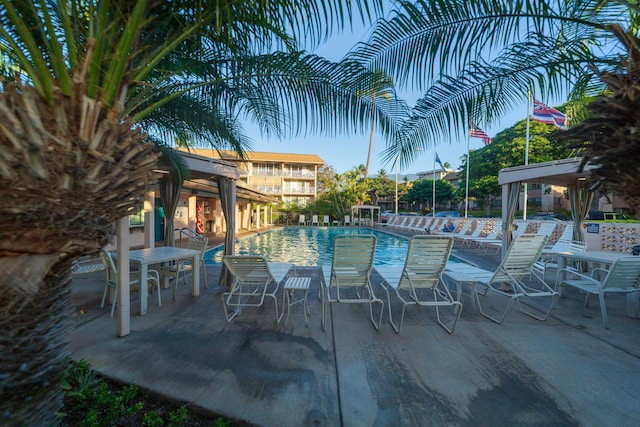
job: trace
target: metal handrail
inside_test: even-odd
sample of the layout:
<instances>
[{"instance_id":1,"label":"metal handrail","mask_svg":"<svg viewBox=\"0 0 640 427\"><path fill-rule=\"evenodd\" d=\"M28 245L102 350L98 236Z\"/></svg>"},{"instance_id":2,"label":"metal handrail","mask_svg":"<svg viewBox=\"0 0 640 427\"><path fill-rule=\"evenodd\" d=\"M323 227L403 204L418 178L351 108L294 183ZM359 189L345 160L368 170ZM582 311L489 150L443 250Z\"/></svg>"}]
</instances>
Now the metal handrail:
<instances>
[{"instance_id":1,"label":"metal handrail","mask_svg":"<svg viewBox=\"0 0 640 427\"><path fill-rule=\"evenodd\" d=\"M185 239L203 240L203 237L194 230L187 227L183 227L183 228L173 230L179 232L179 235L180 247L182 247L183 235L187 238Z\"/></svg>"}]
</instances>

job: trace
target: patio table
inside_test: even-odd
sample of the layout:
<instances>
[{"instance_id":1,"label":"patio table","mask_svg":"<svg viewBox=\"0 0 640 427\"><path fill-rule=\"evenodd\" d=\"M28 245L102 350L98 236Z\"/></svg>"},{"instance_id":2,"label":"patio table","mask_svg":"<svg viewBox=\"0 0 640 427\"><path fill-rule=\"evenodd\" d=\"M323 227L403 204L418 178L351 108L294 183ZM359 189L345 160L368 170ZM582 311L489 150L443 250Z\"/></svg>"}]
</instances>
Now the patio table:
<instances>
[{"instance_id":1,"label":"patio table","mask_svg":"<svg viewBox=\"0 0 640 427\"><path fill-rule=\"evenodd\" d=\"M145 248L146 249L133 250L129 252L130 265L137 265L140 269L140 276L141 284L146 284L148 281L148 269L149 265L191 258L193 263L192 274L192 296L198 296L200 291L199 287L200 281L200 259L201 251L176 247L166 246L165 247ZM147 286L140 286L140 315L146 314L147 310L147 305L148 291ZM164 288L168 287L168 283L169 277L164 277Z\"/></svg>"}]
</instances>

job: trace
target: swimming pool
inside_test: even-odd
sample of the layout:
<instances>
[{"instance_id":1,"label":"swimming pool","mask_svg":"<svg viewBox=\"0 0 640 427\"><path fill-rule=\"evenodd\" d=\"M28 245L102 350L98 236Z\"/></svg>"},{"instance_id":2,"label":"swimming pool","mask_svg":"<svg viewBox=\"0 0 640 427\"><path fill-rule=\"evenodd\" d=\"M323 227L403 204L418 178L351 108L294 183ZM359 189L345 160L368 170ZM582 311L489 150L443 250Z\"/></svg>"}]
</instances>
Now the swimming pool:
<instances>
[{"instance_id":1,"label":"swimming pool","mask_svg":"<svg viewBox=\"0 0 640 427\"><path fill-rule=\"evenodd\" d=\"M372 234L376 236L376 253L373 265L380 266L400 266L404 265L409 240L401 237L372 229L353 227L284 227L237 240L235 251L237 255L244 255L248 254L264 256L271 262L284 262L302 266L315 266L330 265L332 261L333 245L334 236L346 234ZM206 251L204 260L206 264L220 264L222 260L222 247Z\"/></svg>"}]
</instances>

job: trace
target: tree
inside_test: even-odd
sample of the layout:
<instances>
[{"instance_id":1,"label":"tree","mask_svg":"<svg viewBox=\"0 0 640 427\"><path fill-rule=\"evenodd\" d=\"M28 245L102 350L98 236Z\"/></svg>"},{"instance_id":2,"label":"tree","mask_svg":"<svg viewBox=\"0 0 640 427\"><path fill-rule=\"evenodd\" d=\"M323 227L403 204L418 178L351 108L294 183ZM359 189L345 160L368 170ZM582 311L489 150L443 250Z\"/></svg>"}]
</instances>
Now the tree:
<instances>
[{"instance_id":1,"label":"tree","mask_svg":"<svg viewBox=\"0 0 640 427\"><path fill-rule=\"evenodd\" d=\"M335 168L329 165L324 165L318 169L317 178L317 192L319 196L330 191L335 187L337 171L336 172Z\"/></svg>"},{"instance_id":2,"label":"tree","mask_svg":"<svg viewBox=\"0 0 640 427\"><path fill-rule=\"evenodd\" d=\"M404 166L420 155L415 148L424 148L443 139L459 139L466 136L470 122L480 125L493 122L511 109L524 103L530 92L541 98L569 95L570 103L568 109L578 129L566 135L574 148L580 149L584 161L597 162L599 178L610 180L631 203L640 204L640 189L635 178L640 170L639 163L620 159L636 159L638 151L638 142L632 129L640 114L635 102L639 84L638 75L640 7L637 3L620 0L564 0L549 2L534 0L513 1L509 0L401 0L398 14L378 24L367 43L360 46L352 55L367 66L381 70L393 77L398 87L409 84L426 92L415 106L396 142L384 152L389 161L399 155ZM587 114L583 105L597 94L600 103L591 110L593 117L582 125L578 124Z\"/></svg>"},{"instance_id":3,"label":"tree","mask_svg":"<svg viewBox=\"0 0 640 427\"><path fill-rule=\"evenodd\" d=\"M501 169L508 167L521 165L525 164L526 134L526 120L522 120L513 126L498 133L492 143L469 153L469 196L477 199L483 205L488 205L491 199L501 195L501 188L498 182L498 174ZM529 164L539 163L569 156L572 152L557 141L558 134L551 125L530 121ZM466 177L467 161L465 157L458 173L460 181L460 195L464 199L466 188Z\"/></svg>"},{"instance_id":4,"label":"tree","mask_svg":"<svg viewBox=\"0 0 640 427\"><path fill-rule=\"evenodd\" d=\"M433 179L422 179L414 182L412 187L407 192L403 199L412 204L427 204L433 208L433 187L434 183ZM435 180L436 204L444 204L449 202L455 198L455 187L450 182L442 180Z\"/></svg>"},{"instance_id":5,"label":"tree","mask_svg":"<svg viewBox=\"0 0 640 427\"><path fill-rule=\"evenodd\" d=\"M317 130L321 124L331 132L364 127L372 107L370 102L357 96L353 82L367 80L368 71L352 60L335 64L300 50L304 38L315 44L349 21L355 13L366 21L380 11L380 2L325 0L319 2L259 0L240 7L235 2L118 0L66 1L0 0L0 114L3 125L0 135L0 186L2 193L0 240L1 294L2 353L0 360L3 394L0 410L3 425L51 425L61 404L61 385L66 364L63 341L72 261L80 255L95 253L113 238L116 220L126 215L154 180L157 155L145 132L159 140L212 141L217 148L231 147L242 155L248 141L242 135L239 117L255 120L264 132ZM392 124L381 124L382 132L391 132ZM385 116L383 109L378 108L378 118Z\"/></svg>"}]
</instances>

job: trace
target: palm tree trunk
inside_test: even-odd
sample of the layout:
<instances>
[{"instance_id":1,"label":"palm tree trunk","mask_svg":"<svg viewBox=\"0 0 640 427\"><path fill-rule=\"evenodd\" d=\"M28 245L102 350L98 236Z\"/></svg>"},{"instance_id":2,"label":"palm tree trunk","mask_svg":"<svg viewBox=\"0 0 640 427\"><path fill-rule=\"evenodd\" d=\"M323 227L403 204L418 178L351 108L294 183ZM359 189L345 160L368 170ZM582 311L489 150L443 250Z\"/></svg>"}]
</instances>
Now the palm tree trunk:
<instances>
[{"instance_id":1,"label":"palm tree trunk","mask_svg":"<svg viewBox=\"0 0 640 427\"><path fill-rule=\"evenodd\" d=\"M5 273L0 279L0 361L2 384L2 398L0 402L0 424L5 426L52 425L58 412L62 406L62 384L68 362L67 357L65 335L72 312L68 302L71 292L70 261L56 262L58 255L22 255L0 257L0 267Z\"/></svg>"},{"instance_id":2,"label":"palm tree trunk","mask_svg":"<svg viewBox=\"0 0 640 427\"><path fill-rule=\"evenodd\" d=\"M81 82L71 96L60 95L51 105L30 86L5 83L0 91L0 111L2 118L0 137L0 218L0 315L0 425L31 426L50 426L62 404L62 383L66 367L65 332L69 325L71 282L70 265L78 256L95 253L110 241L115 233L115 223L133 208L156 179L157 157L153 152L153 144L146 142L146 136L115 108L109 108L83 95Z\"/></svg>"}]
</instances>

